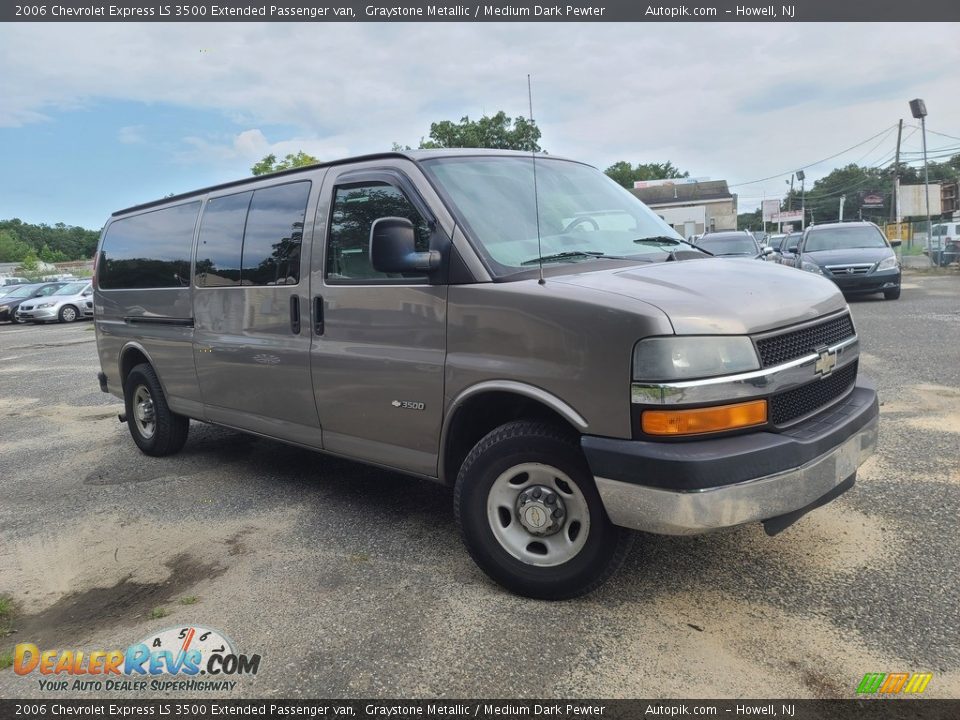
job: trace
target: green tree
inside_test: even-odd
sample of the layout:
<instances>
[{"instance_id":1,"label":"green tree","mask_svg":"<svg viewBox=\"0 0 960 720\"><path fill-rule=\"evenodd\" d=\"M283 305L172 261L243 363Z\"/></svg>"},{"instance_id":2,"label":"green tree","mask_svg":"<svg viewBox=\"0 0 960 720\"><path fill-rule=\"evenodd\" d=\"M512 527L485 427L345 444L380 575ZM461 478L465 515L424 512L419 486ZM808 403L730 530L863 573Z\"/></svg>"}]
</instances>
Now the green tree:
<instances>
[{"instance_id":1,"label":"green tree","mask_svg":"<svg viewBox=\"0 0 960 720\"><path fill-rule=\"evenodd\" d=\"M0 262L19 262L23 260L30 251L30 247L7 230L0 230Z\"/></svg>"},{"instance_id":2,"label":"green tree","mask_svg":"<svg viewBox=\"0 0 960 720\"><path fill-rule=\"evenodd\" d=\"M542 133L534 121L520 116L511 119L503 110L492 116L485 115L475 121L466 116L462 117L458 123L447 120L431 123L429 139L421 139L419 149L460 148L484 148L529 151L542 151L539 141ZM411 148L394 143L392 148L397 151Z\"/></svg>"},{"instance_id":3,"label":"green tree","mask_svg":"<svg viewBox=\"0 0 960 720\"><path fill-rule=\"evenodd\" d=\"M33 250L30 250L26 256L22 260L20 265L17 269L17 273L29 276L36 275L39 271L39 258Z\"/></svg>"},{"instance_id":4,"label":"green tree","mask_svg":"<svg viewBox=\"0 0 960 720\"><path fill-rule=\"evenodd\" d=\"M258 176L294 168L317 164L320 162L318 159L299 150L296 154L287 154L282 160L278 160L274 154L270 154L266 156L252 167L251 171L253 175Z\"/></svg>"},{"instance_id":5,"label":"green tree","mask_svg":"<svg viewBox=\"0 0 960 720\"><path fill-rule=\"evenodd\" d=\"M10 220L0 220L0 232L8 233L38 254L46 247L54 256L63 260L74 260L89 259L94 253L99 237L99 231L72 226L59 222L53 225L25 223L19 219L15 218Z\"/></svg>"},{"instance_id":6,"label":"green tree","mask_svg":"<svg viewBox=\"0 0 960 720\"><path fill-rule=\"evenodd\" d=\"M682 172L669 161L664 163L639 163L635 166L626 161L618 161L603 171L612 179L625 188L633 188L634 181L645 180L668 179L689 177L689 171Z\"/></svg>"},{"instance_id":7,"label":"green tree","mask_svg":"<svg viewBox=\"0 0 960 720\"><path fill-rule=\"evenodd\" d=\"M764 224L762 218L762 214L761 207L752 212L738 214L737 219L737 229L742 230L762 230Z\"/></svg>"}]
</instances>

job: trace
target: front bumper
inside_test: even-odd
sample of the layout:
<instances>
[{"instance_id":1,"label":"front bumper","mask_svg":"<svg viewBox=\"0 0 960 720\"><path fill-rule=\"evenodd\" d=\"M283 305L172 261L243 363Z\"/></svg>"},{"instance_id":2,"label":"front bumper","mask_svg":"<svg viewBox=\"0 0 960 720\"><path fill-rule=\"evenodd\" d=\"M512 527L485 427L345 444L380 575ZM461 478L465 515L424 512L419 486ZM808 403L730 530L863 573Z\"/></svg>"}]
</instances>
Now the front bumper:
<instances>
[{"instance_id":1,"label":"front bumper","mask_svg":"<svg viewBox=\"0 0 960 720\"><path fill-rule=\"evenodd\" d=\"M896 269L859 275L848 275L840 274L834 275L826 271L824 276L833 281L843 293L849 294L868 293L875 293L898 288L901 283L901 273L900 269Z\"/></svg>"},{"instance_id":2,"label":"front bumper","mask_svg":"<svg viewBox=\"0 0 960 720\"><path fill-rule=\"evenodd\" d=\"M28 310L22 310L18 307L16 314L18 320L25 321L42 321L57 320L57 308L47 308Z\"/></svg>"},{"instance_id":3,"label":"front bumper","mask_svg":"<svg viewBox=\"0 0 960 720\"><path fill-rule=\"evenodd\" d=\"M876 449L879 410L876 391L862 379L844 401L781 433L759 432L725 438L676 443L619 440L586 436L581 441L606 510L613 524L647 532L672 535L691 535L742 524L790 517L789 522L779 522L780 530L805 512L837 496L852 485L857 469Z\"/></svg>"}]
</instances>

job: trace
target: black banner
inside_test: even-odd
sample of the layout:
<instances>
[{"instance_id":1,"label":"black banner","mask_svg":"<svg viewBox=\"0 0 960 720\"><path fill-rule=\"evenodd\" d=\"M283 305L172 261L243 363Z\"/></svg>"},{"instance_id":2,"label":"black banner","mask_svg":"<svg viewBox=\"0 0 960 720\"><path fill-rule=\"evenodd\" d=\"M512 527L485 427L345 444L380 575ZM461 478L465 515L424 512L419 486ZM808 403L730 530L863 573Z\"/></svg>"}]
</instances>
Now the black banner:
<instances>
[{"instance_id":1,"label":"black banner","mask_svg":"<svg viewBox=\"0 0 960 720\"><path fill-rule=\"evenodd\" d=\"M299 22L710 22L748 21L753 22L891 21L903 22L960 21L960 3L955 0L870 0L796 0L774 3L752 0L638 2L634 0L576 0L554 4L524 0L489 0L485 2L426 2L422 0L332 0L271 0L267 2L219 1L199 0L181 3L128 0L36 0L22 3L1 4L0 22L255 22L276 21Z\"/></svg>"},{"instance_id":2,"label":"black banner","mask_svg":"<svg viewBox=\"0 0 960 720\"><path fill-rule=\"evenodd\" d=\"M409 701L399 700L58 700L0 700L0 718L95 717L139 718L275 718L337 718L391 720L422 718L426 720L455 720L459 718L541 719L560 720L659 718L685 719L758 717L791 720L954 720L960 716L960 700L878 699L866 700L641 700L462 700L442 699Z\"/></svg>"}]
</instances>

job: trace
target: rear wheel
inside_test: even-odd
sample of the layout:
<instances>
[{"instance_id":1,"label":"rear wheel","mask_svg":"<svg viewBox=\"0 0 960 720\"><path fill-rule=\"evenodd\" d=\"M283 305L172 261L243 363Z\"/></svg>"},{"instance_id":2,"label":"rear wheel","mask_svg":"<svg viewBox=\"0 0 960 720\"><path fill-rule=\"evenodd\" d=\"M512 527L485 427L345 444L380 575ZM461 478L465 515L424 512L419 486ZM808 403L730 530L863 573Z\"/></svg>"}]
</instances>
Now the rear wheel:
<instances>
[{"instance_id":1,"label":"rear wheel","mask_svg":"<svg viewBox=\"0 0 960 720\"><path fill-rule=\"evenodd\" d=\"M65 305L59 312L58 318L61 323L71 323L75 321L79 315L77 308L71 305Z\"/></svg>"},{"instance_id":2,"label":"rear wheel","mask_svg":"<svg viewBox=\"0 0 960 720\"><path fill-rule=\"evenodd\" d=\"M180 451L186 442L189 429L189 419L173 412L169 409L161 386L154 370L150 365L145 363L133 367L124 384L124 391L127 422L131 435L138 446L145 454L156 456L172 455Z\"/></svg>"},{"instance_id":3,"label":"rear wheel","mask_svg":"<svg viewBox=\"0 0 960 720\"><path fill-rule=\"evenodd\" d=\"M458 474L454 499L456 520L462 537L474 561L494 580L515 593L536 598L558 600L584 595L602 584L622 563L634 539L630 531L614 526L607 516L576 438L547 423L518 421L501 426L484 437L471 451Z\"/></svg>"}]
</instances>

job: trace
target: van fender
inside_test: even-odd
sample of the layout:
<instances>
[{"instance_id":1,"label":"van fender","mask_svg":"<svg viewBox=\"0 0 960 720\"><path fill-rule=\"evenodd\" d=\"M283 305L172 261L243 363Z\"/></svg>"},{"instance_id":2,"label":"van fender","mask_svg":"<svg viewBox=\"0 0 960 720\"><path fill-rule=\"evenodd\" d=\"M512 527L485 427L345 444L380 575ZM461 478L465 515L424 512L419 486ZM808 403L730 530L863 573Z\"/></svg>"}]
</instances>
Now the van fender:
<instances>
[{"instance_id":1,"label":"van fender","mask_svg":"<svg viewBox=\"0 0 960 720\"><path fill-rule=\"evenodd\" d=\"M546 390L526 383L508 380L488 380L468 387L461 391L450 404L445 414L441 432L438 465L438 477L441 482L446 482L445 474L446 450L449 430L453 418L460 407L472 397L489 392L504 392L524 396L540 403L554 411L583 433L588 430L589 424L572 406Z\"/></svg>"}]
</instances>

